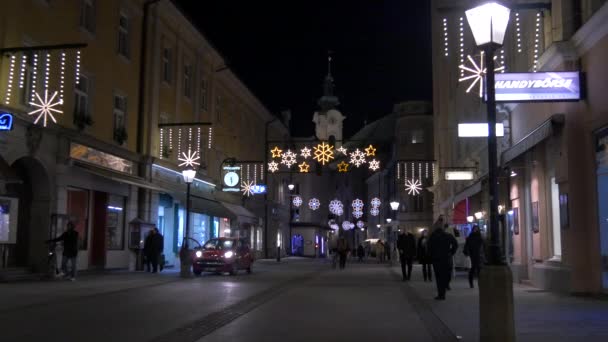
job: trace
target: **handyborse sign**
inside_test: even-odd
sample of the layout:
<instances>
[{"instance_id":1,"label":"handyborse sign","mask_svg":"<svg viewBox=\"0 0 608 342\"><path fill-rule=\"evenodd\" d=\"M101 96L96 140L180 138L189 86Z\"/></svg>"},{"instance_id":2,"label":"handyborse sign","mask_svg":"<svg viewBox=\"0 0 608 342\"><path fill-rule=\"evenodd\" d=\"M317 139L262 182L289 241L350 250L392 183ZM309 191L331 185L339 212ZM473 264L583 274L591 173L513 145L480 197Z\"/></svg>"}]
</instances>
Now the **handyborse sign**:
<instances>
[{"instance_id":1,"label":"handyborse sign","mask_svg":"<svg viewBox=\"0 0 608 342\"><path fill-rule=\"evenodd\" d=\"M537 72L535 73L499 73L495 74L495 98L496 102L535 102L558 101L577 101L581 99L580 72Z\"/></svg>"}]
</instances>

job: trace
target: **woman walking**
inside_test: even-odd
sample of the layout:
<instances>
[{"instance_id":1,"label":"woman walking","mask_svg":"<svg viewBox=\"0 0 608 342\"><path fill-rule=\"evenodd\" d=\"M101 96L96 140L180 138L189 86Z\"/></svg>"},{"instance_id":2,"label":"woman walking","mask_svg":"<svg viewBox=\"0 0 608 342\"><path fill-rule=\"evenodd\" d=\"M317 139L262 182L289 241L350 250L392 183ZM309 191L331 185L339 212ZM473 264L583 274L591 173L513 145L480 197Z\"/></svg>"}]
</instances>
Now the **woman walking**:
<instances>
[{"instance_id":1,"label":"woman walking","mask_svg":"<svg viewBox=\"0 0 608 342\"><path fill-rule=\"evenodd\" d=\"M424 281L432 282L432 275L431 266L432 262L430 258L428 247L428 241L427 230L423 230L421 236L418 241L417 250L417 258L419 262L422 266L423 276Z\"/></svg>"}]
</instances>

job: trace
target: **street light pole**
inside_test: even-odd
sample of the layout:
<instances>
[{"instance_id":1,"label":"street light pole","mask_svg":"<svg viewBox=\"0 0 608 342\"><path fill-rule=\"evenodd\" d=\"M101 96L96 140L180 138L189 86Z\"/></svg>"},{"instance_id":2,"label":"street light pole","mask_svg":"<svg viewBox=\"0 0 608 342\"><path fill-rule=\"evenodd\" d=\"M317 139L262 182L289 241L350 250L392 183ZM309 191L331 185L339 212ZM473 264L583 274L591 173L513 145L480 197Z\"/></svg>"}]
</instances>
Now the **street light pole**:
<instances>
[{"instance_id":1,"label":"street light pole","mask_svg":"<svg viewBox=\"0 0 608 342\"><path fill-rule=\"evenodd\" d=\"M189 224L190 202L190 192L191 184L196 176L196 172L193 168L188 168L184 170L183 169L182 174L184 181L187 185L186 200L186 206L185 229L182 244L180 251L180 276L188 279L191 275L191 260L189 250L189 245L188 241L189 237Z\"/></svg>"}]
</instances>

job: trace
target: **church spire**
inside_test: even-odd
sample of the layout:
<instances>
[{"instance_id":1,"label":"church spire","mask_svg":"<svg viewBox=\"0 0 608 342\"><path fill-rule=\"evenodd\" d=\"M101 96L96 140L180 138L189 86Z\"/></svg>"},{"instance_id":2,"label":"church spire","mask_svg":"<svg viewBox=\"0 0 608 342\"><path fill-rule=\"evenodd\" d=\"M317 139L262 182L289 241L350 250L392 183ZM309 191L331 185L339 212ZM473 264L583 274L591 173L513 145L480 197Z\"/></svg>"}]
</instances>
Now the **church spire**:
<instances>
[{"instance_id":1,"label":"church spire","mask_svg":"<svg viewBox=\"0 0 608 342\"><path fill-rule=\"evenodd\" d=\"M332 63L331 51L328 51L328 71L323 83L323 96L317 101L322 110L326 111L334 108L339 104L339 100L334 94L334 80L331 74L331 61Z\"/></svg>"}]
</instances>

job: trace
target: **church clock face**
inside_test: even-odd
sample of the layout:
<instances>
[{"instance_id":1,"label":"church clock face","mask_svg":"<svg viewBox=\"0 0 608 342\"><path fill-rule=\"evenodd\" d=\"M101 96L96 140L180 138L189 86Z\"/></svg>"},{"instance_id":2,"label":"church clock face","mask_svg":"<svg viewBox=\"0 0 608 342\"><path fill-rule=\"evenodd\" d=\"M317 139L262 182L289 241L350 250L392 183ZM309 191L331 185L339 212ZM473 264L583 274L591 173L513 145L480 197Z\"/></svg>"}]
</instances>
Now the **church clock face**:
<instances>
[{"instance_id":1,"label":"church clock face","mask_svg":"<svg viewBox=\"0 0 608 342\"><path fill-rule=\"evenodd\" d=\"M224 177L224 182L227 186L232 187L236 186L238 184L239 180L239 175L235 172L234 172L230 171L232 172L227 172Z\"/></svg>"}]
</instances>

